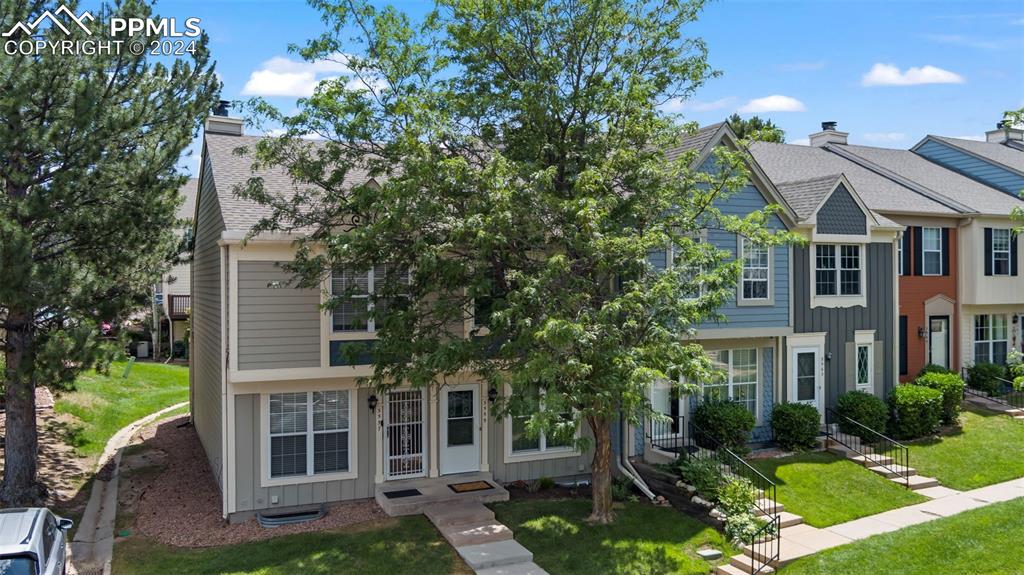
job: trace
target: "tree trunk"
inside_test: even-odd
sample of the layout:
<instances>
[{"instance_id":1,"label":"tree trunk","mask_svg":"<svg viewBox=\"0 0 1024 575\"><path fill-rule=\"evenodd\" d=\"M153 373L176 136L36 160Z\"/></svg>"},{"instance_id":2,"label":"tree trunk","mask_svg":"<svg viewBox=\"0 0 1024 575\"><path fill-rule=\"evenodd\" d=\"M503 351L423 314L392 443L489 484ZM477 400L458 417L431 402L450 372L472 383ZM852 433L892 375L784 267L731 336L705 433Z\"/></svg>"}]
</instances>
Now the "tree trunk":
<instances>
[{"instance_id":1,"label":"tree trunk","mask_svg":"<svg viewBox=\"0 0 1024 575\"><path fill-rule=\"evenodd\" d=\"M35 380L31 373L32 352L31 313L12 311L8 318L7 348L5 353L6 371L4 379L6 410L3 482L0 486L0 499L6 506L34 506L40 503L46 490L37 481L38 441L35 414Z\"/></svg>"},{"instance_id":2,"label":"tree trunk","mask_svg":"<svg viewBox=\"0 0 1024 575\"><path fill-rule=\"evenodd\" d=\"M605 418L590 417L588 421L595 439L595 449L592 464L592 512L587 521L597 524L610 524L614 519L612 507L612 462L611 433L609 421Z\"/></svg>"}]
</instances>

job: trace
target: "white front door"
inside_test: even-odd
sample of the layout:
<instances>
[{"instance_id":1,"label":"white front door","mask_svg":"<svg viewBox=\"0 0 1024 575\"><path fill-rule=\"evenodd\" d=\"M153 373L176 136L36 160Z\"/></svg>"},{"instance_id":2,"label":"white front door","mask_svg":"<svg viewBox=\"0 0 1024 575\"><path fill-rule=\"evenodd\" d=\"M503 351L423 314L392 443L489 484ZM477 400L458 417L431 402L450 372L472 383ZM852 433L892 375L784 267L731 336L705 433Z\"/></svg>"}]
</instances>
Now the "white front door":
<instances>
[{"instance_id":1,"label":"white front door","mask_svg":"<svg viewBox=\"0 0 1024 575\"><path fill-rule=\"evenodd\" d=\"M441 407L441 427L440 474L449 474L480 471L480 424L479 385L461 385L442 388Z\"/></svg>"},{"instance_id":2,"label":"white front door","mask_svg":"<svg viewBox=\"0 0 1024 575\"><path fill-rule=\"evenodd\" d=\"M929 355L928 362L949 369L949 318L945 316L933 316L929 318Z\"/></svg>"},{"instance_id":3,"label":"white front door","mask_svg":"<svg viewBox=\"0 0 1024 575\"><path fill-rule=\"evenodd\" d=\"M792 350L792 370L793 378L790 388L790 398L792 402L805 403L813 406L821 412L822 394L822 389L819 365L819 347L797 347Z\"/></svg>"},{"instance_id":4,"label":"white front door","mask_svg":"<svg viewBox=\"0 0 1024 575\"><path fill-rule=\"evenodd\" d=\"M385 459L385 479L400 479L426 476L426 429L425 406L423 400L423 391L419 390L389 391L385 396L384 411Z\"/></svg>"}]
</instances>

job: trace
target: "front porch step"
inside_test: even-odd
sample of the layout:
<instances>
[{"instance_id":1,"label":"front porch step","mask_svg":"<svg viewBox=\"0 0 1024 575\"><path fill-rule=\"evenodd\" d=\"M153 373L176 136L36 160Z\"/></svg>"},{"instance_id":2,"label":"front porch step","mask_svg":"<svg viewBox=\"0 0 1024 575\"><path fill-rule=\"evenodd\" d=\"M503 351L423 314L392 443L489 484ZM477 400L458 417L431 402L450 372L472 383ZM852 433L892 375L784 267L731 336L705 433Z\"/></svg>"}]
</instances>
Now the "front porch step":
<instances>
[{"instance_id":1,"label":"front porch step","mask_svg":"<svg viewBox=\"0 0 1024 575\"><path fill-rule=\"evenodd\" d=\"M869 468L881 465L890 466L895 462L891 457L875 454L869 455L857 455L852 457L848 456L850 460Z\"/></svg>"},{"instance_id":2,"label":"front porch step","mask_svg":"<svg viewBox=\"0 0 1024 575\"><path fill-rule=\"evenodd\" d=\"M455 548L491 543L513 539L513 533L511 529L504 525L493 520L472 525L451 525L438 529L443 537Z\"/></svg>"},{"instance_id":3,"label":"front porch step","mask_svg":"<svg viewBox=\"0 0 1024 575\"><path fill-rule=\"evenodd\" d=\"M749 575L754 569L753 560L750 556L743 554L731 556L729 565L723 565L716 568L716 573L730 575L745 574ZM774 569L770 566L764 566L761 573L773 573Z\"/></svg>"},{"instance_id":4,"label":"front porch step","mask_svg":"<svg viewBox=\"0 0 1024 575\"><path fill-rule=\"evenodd\" d=\"M428 478L422 478L383 482L376 486L375 500L390 517L421 514L433 509L443 509L462 503L489 503L509 500L509 492L492 478L490 473L481 472ZM491 489L458 493L451 490L449 484L484 481L491 485ZM414 489L420 494L405 497L389 498L384 493L394 491L404 491Z\"/></svg>"},{"instance_id":5,"label":"front porch step","mask_svg":"<svg viewBox=\"0 0 1024 575\"><path fill-rule=\"evenodd\" d=\"M494 521L495 517L492 510L474 501L460 501L455 503L428 507L424 512L428 519L439 529L451 526L478 524Z\"/></svg>"},{"instance_id":6,"label":"front porch step","mask_svg":"<svg viewBox=\"0 0 1024 575\"><path fill-rule=\"evenodd\" d=\"M494 567L476 571L476 575L548 575L550 574L538 565L532 562L510 565Z\"/></svg>"},{"instance_id":7,"label":"front porch step","mask_svg":"<svg viewBox=\"0 0 1024 575\"><path fill-rule=\"evenodd\" d=\"M477 572L490 568L514 565L522 563L532 563L534 554L514 540L507 540L497 542L457 547L455 550L470 568Z\"/></svg>"},{"instance_id":8,"label":"front porch step","mask_svg":"<svg viewBox=\"0 0 1024 575\"><path fill-rule=\"evenodd\" d=\"M797 525L803 524L803 517L786 511L783 511L772 516L778 515L780 522L780 529Z\"/></svg>"},{"instance_id":9,"label":"front porch step","mask_svg":"<svg viewBox=\"0 0 1024 575\"><path fill-rule=\"evenodd\" d=\"M894 478L906 476L914 476L917 474L916 469L894 464L892 465L868 467L869 470L882 476L888 478Z\"/></svg>"},{"instance_id":10,"label":"front porch step","mask_svg":"<svg viewBox=\"0 0 1024 575\"><path fill-rule=\"evenodd\" d=\"M761 516L772 515L780 513L785 510L785 506L782 504L777 502L773 502L769 500L769 501L762 506L762 508L757 510L756 516Z\"/></svg>"},{"instance_id":11,"label":"front porch step","mask_svg":"<svg viewBox=\"0 0 1024 575\"><path fill-rule=\"evenodd\" d=\"M907 485L910 489L914 491L931 487L935 487L940 485L940 483L937 479L916 475L909 476L909 484L901 477L890 478L889 480L901 485Z\"/></svg>"}]
</instances>

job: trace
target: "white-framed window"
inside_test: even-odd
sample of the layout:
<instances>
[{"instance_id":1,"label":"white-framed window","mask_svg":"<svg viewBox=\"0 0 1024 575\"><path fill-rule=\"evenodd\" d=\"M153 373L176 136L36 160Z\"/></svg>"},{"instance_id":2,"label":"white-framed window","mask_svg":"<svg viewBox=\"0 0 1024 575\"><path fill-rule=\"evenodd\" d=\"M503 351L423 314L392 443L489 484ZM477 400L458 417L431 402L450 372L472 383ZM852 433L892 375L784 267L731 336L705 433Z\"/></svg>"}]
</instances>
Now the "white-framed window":
<instances>
[{"instance_id":1,"label":"white-framed window","mask_svg":"<svg viewBox=\"0 0 1024 575\"><path fill-rule=\"evenodd\" d=\"M331 390L325 391L291 392L269 394L267 404L268 408L269 465L267 466L269 478L274 479L349 472L351 468L351 446L350 423L351 415L350 390Z\"/></svg>"},{"instance_id":2,"label":"white-framed window","mask_svg":"<svg viewBox=\"0 0 1024 575\"><path fill-rule=\"evenodd\" d=\"M1011 268L1011 230L1007 229L992 229L992 271L993 275L1009 275Z\"/></svg>"},{"instance_id":3,"label":"white-framed window","mask_svg":"<svg viewBox=\"0 0 1024 575\"><path fill-rule=\"evenodd\" d=\"M865 344L858 343L856 346L856 390L872 393L874 388L873 381L873 344L869 343Z\"/></svg>"},{"instance_id":4,"label":"white-framed window","mask_svg":"<svg viewBox=\"0 0 1024 575\"><path fill-rule=\"evenodd\" d=\"M756 244L743 237L740 237L740 247L742 260L741 299L746 301L769 300L769 276L770 266L769 247Z\"/></svg>"},{"instance_id":5,"label":"white-framed window","mask_svg":"<svg viewBox=\"0 0 1024 575\"><path fill-rule=\"evenodd\" d=\"M928 276L935 276L942 275L942 228L922 228L922 274Z\"/></svg>"},{"instance_id":6,"label":"white-framed window","mask_svg":"<svg viewBox=\"0 0 1024 575\"><path fill-rule=\"evenodd\" d=\"M758 355L758 351L755 347L749 349L721 350L710 352L709 356L714 366L722 371L725 375L724 379L703 384L703 395L706 400L731 400L743 403L752 414L757 415Z\"/></svg>"},{"instance_id":7,"label":"white-framed window","mask_svg":"<svg viewBox=\"0 0 1024 575\"><path fill-rule=\"evenodd\" d=\"M379 291L379 286L383 285L389 269L387 265L376 265L372 271L354 272L350 270L335 270L331 276L331 294L336 297L348 293L349 297L337 305L332 312L332 329L334 333L358 332L367 333L376 331L376 320L368 315L370 311L376 309L378 315L385 312L391 301L378 297L375 302L371 301L371 295ZM398 271L398 279L401 284L408 285L410 277L408 271Z\"/></svg>"},{"instance_id":8,"label":"white-framed window","mask_svg":"<svg viewBox=\"0 0 1024 575\"><path fill-rule=\"evenodd\" d=\"M510 415L510 453L515 456L533 454L542 454L552 452L573 451L573 440L550 437L543 431L533 435L528 432L528 422L535 413L545 409L544 396L544 391L537 387L532 387L524 392L524 404ZM563 414L564 418L569 419L571 414Z\"/></svg>"},{"instance_id":9,"label":"white-framed window","mask_svg":"<svg viewBox=\"0 0 1024 575\"><path fill-rule=\"evenodd\" d=\"M1008 342L1008 327L1007 316L1003 314L993 314L989 315L975 315L974 363L992 363L1002 365L1007 362Z\"/></svg>"},{"instance_id":10,"label":"white-framed window","mask_svg":"<svg viewBox=\"0 0 1024 575\"><path fill-rule=\"evenodd\" d=\"M836 245L832 244L816 244L815 249L815 296L852 296L861 295L861 246L853 244Z\"/></svg>"}]
</instances>

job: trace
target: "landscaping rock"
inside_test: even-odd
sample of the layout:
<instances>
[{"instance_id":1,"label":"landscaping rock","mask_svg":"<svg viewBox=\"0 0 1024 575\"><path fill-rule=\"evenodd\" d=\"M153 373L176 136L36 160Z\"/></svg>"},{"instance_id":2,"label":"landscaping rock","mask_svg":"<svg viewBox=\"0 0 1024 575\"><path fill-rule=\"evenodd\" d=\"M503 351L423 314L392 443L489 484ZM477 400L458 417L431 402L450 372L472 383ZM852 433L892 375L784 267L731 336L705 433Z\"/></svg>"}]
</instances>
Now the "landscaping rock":
<instances>
[{"instance_id":1,"label":"landscaping rock","mask_svg":"<svg viewBox=\"0 0 1024 575\"><path fill-rule=\"evenodd\" d=\"M705 500L696 495L690 500L695 504L710 508L714 505L712 502Z\"/></svg>"},{"instance_id":2,"label":"landscaping rock","mask_svg":"<svg viewBox=\"0 0 1024 575\"><path fill-rule=\"evenodd\" d=\"M726 516L724 512L717 508L713 508L710 512L709 514L712 518L719 519L724 519Z\"/></svg>"},{"instance_id":3,"label":"landscaping rock","mask_svg":"<svg viewBox=\"0 0 1024 575\"><path fill-rule=\"evenodd\" d=\"M722 552L716 549L702 549L697 552L698 556L708 561L713 561L722 558L723 554Z\"/></svg>"}]
</instances>

